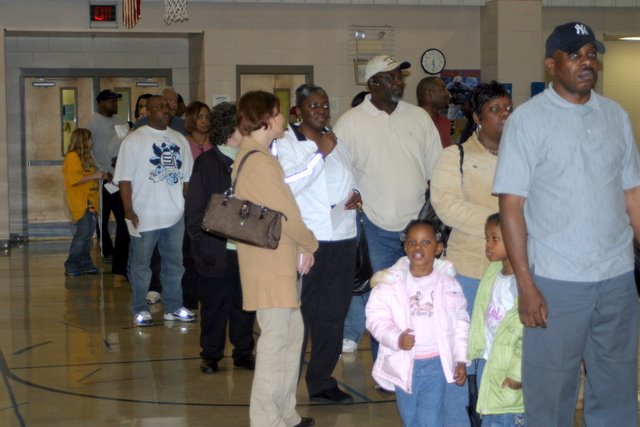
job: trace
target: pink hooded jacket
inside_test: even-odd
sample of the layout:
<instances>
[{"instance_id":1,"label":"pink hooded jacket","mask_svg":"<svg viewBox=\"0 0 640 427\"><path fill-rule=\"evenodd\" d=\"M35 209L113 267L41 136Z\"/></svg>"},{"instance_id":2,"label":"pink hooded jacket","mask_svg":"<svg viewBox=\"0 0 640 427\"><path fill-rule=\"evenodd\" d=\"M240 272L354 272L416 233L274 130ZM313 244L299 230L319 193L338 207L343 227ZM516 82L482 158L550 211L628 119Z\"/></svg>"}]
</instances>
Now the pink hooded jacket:
<instances>
[{"instance_id":1,"label":"pink hooded jacket","mask_svg":"<svg viewBox=\"0 0 640 427\"><path fill-rule=\"evenodd\" d=\"M408 351L398 348L398 339L401 333L408 328L414 329L410 311L409 293L406 284L406 278L409 273L409 260L404 256L388 269L377 272L371 280L373 288L366 307L366 327L379 342L380 346L377 358L374 364L372 375L381 387L392 391L396 385L408 393L412 393L412 377L416 347ZM463 362L468 365L467 354L467 343L469 323L469 316L466 310L466 301L459 283L455 279L456 270L450 262L436 259L434 263L434 272L438 277L438 284L434 297L434 313L439 326L436 332L441 362L447 383L453 382L454 369L457 362Z\"/></svg>"}]
</instances>

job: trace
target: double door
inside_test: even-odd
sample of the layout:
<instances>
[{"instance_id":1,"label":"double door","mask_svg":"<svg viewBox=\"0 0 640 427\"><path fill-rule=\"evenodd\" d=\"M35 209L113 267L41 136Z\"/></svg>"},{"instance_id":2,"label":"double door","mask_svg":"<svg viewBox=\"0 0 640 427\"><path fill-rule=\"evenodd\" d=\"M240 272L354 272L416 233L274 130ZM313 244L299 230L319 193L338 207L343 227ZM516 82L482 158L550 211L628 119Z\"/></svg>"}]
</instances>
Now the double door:
<instances>
[{"instance_id":1,"label":"double door","mask_svg":"<svg viewBox=\"0 0 640 427\"><path fill-rule=\"evenodd\" d=\"M139 95L146 93L157 93L167 82L167 77L87 77L59 76L53 77L39 76L37 77L24 77L24 153L26 161L25 185L26 193L26 221L30 236L52 236L68 232L66 225L70 219L66 205L61 166L69 143L71 132L78 127L86 127L97 107L95 97L100 90L110 89L123 95L118 101L118 115L125 121L135 121L134 116L135 103Z\"/></svg>"}]
</instances>

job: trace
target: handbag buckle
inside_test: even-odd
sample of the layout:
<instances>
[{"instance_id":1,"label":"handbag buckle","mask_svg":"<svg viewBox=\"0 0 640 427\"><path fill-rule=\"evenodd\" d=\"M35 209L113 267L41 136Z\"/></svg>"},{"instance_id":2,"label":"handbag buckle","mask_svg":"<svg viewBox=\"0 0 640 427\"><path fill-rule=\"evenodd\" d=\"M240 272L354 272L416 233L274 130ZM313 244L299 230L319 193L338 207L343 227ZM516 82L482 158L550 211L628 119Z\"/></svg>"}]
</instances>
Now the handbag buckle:
<instances>
[{"instance_id":1,"label":"handbag buckle","mask_svg":"<svg viewBox=\"0 0 640 427\"><path fill-rule=\"evenodd\" d=\"M245 222L246 218L248 218L250 211L248 203L247 204L246 202L242 204L239 214L240 218L240 225L243 226Z\"/></svg>"},{"instance_id":2,"label":"handbag buckle","mask_svg":"<svg viewBox=\"0 0 640 427\"><path fill-rule=\"evenodd\" d=\"M226 207L228 203L229 199L234 197L234 191L233 187L228 188L223 194L224 195L224 199L221 204L221 205Z\"/></svg>"}]
</instances>

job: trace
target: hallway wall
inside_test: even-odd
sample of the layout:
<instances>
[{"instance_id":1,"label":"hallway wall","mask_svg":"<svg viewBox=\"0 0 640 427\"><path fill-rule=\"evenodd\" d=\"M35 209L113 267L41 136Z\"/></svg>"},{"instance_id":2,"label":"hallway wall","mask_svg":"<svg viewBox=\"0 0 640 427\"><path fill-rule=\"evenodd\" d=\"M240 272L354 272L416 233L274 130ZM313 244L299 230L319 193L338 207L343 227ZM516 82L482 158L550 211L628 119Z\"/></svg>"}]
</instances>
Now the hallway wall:
<instances>
[{"instance_id":1,"label":"hallway wall","mask_svg":"<svg viewBox=\"0 0 640 427\"><path fill-rule=\"evenodd\" d=\"M189 100L197 98L211 104L215 95L227 95L232 99L236 98L236 65L310 65L314 67L315 82L325 88L331 98L336 98L338 108L333 111L334 120L346 109L352 96L364 88L355 85L352 59L348 53L349 25L389 25L395 28L395 57L412 62L411 74L407 80L405 101L415 102L415 85L425 75L419 64L421 53L432 46L441 49L447 55L447 68L480 68L480 7L398 5L262 4L188 2L189 20L168 25L162 20L163 2L142 2L142 19L134 29L94 29L89 27L87 2L75 0L10 0L3 2L0 15L0 26L5 29L4 45L0 49L0 101L6 105L6 115L0 119L0 165L13 165L8 176L5 168L0 168L0 241L8 239L10 234L23 232L22 215L24 159L20 157L22 140L19 124L20 101L16 81L20 67L110 67L138 68L159 67L174 69L174 85ZM543 7L542 38L557 24L571 20L585 20L599 33L640 32L640 8ZM515 74L510 80L514 85L529 85ZM107 37L91 37L106 32ZM7 94L2 94L5 83Z\"/></svg>"}]
</instances>

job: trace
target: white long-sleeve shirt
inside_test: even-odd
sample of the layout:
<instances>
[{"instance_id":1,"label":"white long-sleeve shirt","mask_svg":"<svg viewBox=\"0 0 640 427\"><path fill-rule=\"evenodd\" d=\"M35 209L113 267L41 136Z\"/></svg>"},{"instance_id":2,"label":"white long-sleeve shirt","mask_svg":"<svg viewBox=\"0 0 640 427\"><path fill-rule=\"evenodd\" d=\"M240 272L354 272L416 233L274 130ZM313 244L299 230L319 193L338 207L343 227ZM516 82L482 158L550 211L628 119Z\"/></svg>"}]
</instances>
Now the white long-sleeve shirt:
<instances>
[{"instance_id":1,"label":"white long-sleeve shirt","mask_svg":"<svg viewBox=\"0 0 640 427\"><path fill-rule=\"evenodd\" d=\"M317 145L312 141L306 139L294 126L290 126L285 132L284 137L276 141L277 157L282 166L285 173L285 181L290 187L300 208L305 225L312 230L317 239L321 241L332 241L348 239L356 236L356 210L344 210L344 204L351 196L355 184L350 159L345 147L339 142L331 153L323 160L321 155L317 151Z\"/></svg>"}]
</instances>

